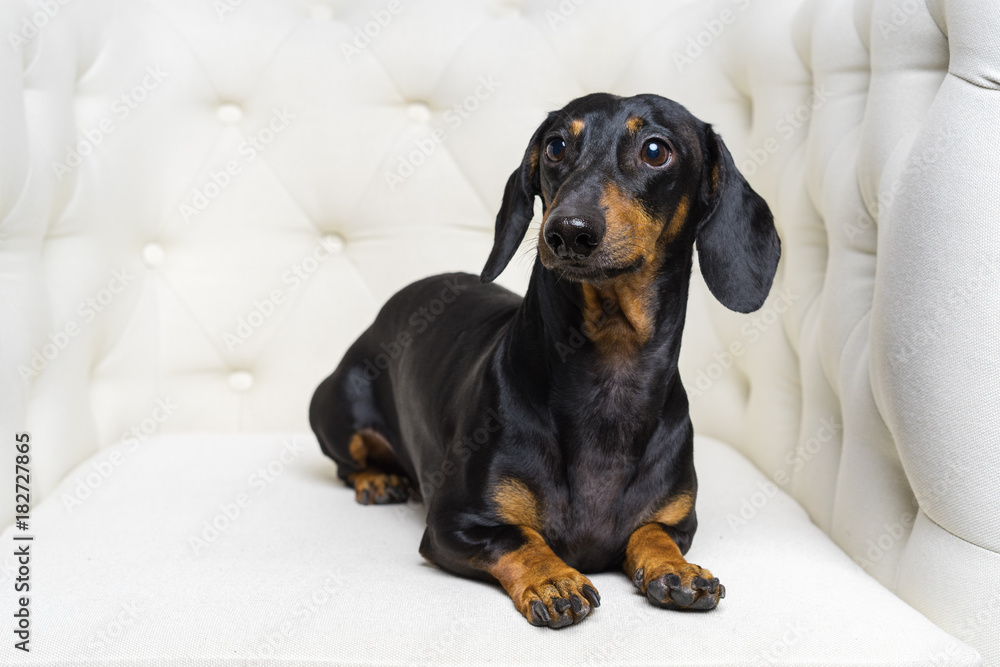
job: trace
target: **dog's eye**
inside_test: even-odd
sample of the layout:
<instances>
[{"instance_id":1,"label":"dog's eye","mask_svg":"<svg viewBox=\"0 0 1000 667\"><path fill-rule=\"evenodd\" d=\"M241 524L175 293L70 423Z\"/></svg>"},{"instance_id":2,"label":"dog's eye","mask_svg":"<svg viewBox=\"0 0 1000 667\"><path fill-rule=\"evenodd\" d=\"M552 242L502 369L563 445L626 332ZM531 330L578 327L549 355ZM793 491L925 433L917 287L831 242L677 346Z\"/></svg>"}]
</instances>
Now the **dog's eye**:
<instances>
[{"instance_id":1,"label":"dog's eye","mask_svg":"<svg viewBox=\"0 0 1000 667\"><path fill-rule=\"evenodd\" d=\"M556 137L549 141L546 148L546 155L551 161L558 162L564 158L566 142L561 138Z\"/></svg>"},{"instance_id":2,"label":"dog's eye","mask_svg":"<svg viewBox=\"0 0 1000 667\"><path fill-rule=\"evenodd\" d=\"M664 165L668 160L670 156L670 151L666 144L662 140L656 139L650 139L644 143L641 152L641 157L643 161L651 166L658 167Z\"/></svg>"}]
</instances>

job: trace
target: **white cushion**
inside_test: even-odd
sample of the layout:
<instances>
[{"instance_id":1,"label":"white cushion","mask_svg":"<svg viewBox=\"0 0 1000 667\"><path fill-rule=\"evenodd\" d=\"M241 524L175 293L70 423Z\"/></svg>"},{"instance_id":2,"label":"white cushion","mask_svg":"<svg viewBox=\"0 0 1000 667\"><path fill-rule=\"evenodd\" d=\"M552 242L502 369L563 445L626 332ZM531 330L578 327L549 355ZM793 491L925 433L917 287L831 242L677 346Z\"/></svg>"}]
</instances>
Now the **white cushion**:
<instances>
[{"instance_id":1,"label":"white cushion","mask_svg":"<svg viewBox=\"0 0 1000 667\"><path fill-rule=\"evenodd\" d=\"M712 570L727 586L727 597L715 612L674 612L653 608L620 571L594 575L603 605L578 626L556 631L529 626L500 587L458 578L424 562L416 551L425 525L421 505L358 506L311 436L187 436L161 436L136 446L121 445L98 454L75 469L32 517L32 650L29 657L13 650L9 638L0 643L0 659L17 664L179 664L204 665L257 664L254 659L275 658L270 664L419 664L429 662L457 664L582 664L590 661L633 664L732 665L763 664L902 665L933 664L939 655L955 666L980 665L977 653L945 633L866 574L810 522L805 512L732 448L706 437L695 443L700 489L697 506L700 526L688 558ZM13 613L9 581L3 581L0 614L8 626ZM11 529L1 539L10 545Z\"/></svg>"},{"instance_id":2,"label":"white cushion","mask_svg":"<svg viewBox=\"0 0 1000 667\"><path fill-rule=\"evenodd\" d=\"M629 0L504 0L403 0L387 19L388 0L18 0L0 6L0 278L0 438L24 429L35 437L33 499L47 498L75 465L139 427L142 434L304 431L310 394L394 290L429 273L482 268L504 184L545 113L586 92L657 93L677 99L720 131L739 166L772 208L784 245L774 292L762 312L746 316L725 311L694 275L680 364L697 430L729 443L798 501L818 526L870 574L937 623L1000 664L1000 494L996 493L1000 399L1000 304L994 288L1000 263L998 163L1000 2L989 0ZM532 260L527 245L499 280L522 290ZM952 571L969 572L975 590L953 595ZM344 51L366 28L377 34L355 55ZM153 419L157 400L177 402L168 419ZM419 163L402 183L389 184L385 176ZM0 478L11 479L12 461L0 456ZM0 524L12 520L13 505L0 503ZM249 140L268 141L266 150L249 151Z\"/></svg>"}]
</instances>

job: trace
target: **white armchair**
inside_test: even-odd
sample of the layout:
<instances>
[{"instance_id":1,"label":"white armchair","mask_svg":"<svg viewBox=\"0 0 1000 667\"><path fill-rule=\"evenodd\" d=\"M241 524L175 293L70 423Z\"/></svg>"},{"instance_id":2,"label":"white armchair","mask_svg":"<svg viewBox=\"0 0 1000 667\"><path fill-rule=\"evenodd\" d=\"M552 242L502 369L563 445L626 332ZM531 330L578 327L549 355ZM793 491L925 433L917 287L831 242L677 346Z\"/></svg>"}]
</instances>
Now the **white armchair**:
<instances>
[{"instance_id":1,"label":"white armchair","mask_svg":"<svg viewBox=\"0 0 1000 667\"><path fill-rule=\"evenodd\" d=\"M0 660L11 665L516 663L1000 665L1000 222L1000 5L992 0L537 0L6 0L0 8L0 430L4 492L0 501ZM685 614L654 609L616 572L595 575L603 606L582 624L557 632L528 626L499 587L458 579L422 562L417 550L424 524L420 506L357 506L308 431L307 408L313 390L393 291L418 278L451 269L479 273L489 251L502 188L544 112L591 91L658 93L679 101L721 133L745 175L770 204L784 243L771 299L756 314L738 316L714 302L695 271L681 365L696 427L699 529L690 555L723 579L729 596L713 613ZM16 436L28 433L31 507L24 530L15 523ZM530 240L499 282L523 290L533 250Z\"/></svg>"}]
</instances>

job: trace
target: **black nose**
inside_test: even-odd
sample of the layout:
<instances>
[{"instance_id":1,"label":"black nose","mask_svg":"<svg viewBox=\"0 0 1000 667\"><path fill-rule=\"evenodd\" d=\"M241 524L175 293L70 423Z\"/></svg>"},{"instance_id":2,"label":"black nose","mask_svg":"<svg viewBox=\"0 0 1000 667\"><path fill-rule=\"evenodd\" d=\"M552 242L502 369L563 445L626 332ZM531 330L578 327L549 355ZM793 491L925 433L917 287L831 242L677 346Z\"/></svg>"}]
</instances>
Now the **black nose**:
<instances>
[{"instance_id":1,"label":"black nose","mask_svg":"<svg viewBox=\"0 0 1000 667\"><path fill-rule=\"evenodd\" d=\"M578 217L559 217L548 219L545 223L545 241L557 258L562 259L582 260L588 258L601 241L600 234L593 225Z\"/></svg>"}]
</instances>

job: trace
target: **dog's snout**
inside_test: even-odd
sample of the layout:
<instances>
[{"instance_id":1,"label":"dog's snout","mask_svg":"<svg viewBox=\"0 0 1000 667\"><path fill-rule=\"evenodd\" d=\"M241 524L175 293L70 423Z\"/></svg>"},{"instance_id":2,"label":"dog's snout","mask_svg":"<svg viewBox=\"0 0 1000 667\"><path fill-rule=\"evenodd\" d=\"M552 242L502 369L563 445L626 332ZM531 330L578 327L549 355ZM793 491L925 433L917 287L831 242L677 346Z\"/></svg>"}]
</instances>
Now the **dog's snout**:
<instances>
[{"instance_id":1,"label":"dog's snout","mask_svg":"<svg viewBox=\"0 0 1000 667\"><path fill-rule=\"evenodd\" d=\"M559 259L583 260L590 256L601 240L601 234L595 225L580 217L559 217L546 220L544 238L548 246Z\"/></svg>"}]
</instances>

